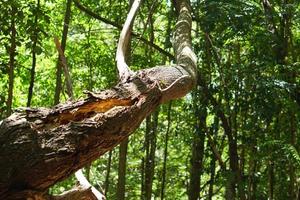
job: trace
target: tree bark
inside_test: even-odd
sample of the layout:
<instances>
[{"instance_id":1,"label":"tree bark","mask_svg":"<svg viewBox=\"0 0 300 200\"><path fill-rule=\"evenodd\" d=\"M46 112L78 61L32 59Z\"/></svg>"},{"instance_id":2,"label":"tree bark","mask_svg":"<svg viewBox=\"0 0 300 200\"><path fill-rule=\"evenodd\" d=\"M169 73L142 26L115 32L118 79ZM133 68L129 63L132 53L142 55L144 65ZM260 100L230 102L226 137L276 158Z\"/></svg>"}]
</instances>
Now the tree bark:
<instances>
[{"instance_id":1,"label":"tree bark","mask_svg":"<svg viewBox=\"0 0 300 200\"><path fill-rule=\"evenodd\" d=\"M138 71L125 82L121 82L112 88L98 93L87 92L88 98L74 102L68 102L50 109L45 108L31 109L23 109L0 122L0 199L8 199L9 196L19 194L27 198L34 191L44 191L57 182L66 178L82 167L96 159L123 141L139 126L143 119L156 109L159 104L186 95L196 83L196 57L191 48L191 9L188 1L178 0L176 6L178 13L178 20L175 30L174 46L177 64L172 66L159 66Z\"/></svg>"}]
</instances>

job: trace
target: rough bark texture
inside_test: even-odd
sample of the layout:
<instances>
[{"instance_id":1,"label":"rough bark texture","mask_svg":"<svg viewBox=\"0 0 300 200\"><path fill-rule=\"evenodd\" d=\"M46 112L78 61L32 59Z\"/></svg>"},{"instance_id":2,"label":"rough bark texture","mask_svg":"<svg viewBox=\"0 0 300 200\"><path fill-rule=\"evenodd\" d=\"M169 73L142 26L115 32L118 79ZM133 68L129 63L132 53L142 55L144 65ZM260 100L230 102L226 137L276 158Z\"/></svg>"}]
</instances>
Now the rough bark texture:
<instances>
[{"instance_id":1,"label":"rough bark texture","mask_svg":"<svg viewBox=\"0 0 300 200\"><path fill-rule=\"evenodd\" d=\"M45 108L31 109L22 109L0 122L0 199L7 199L12 195L22 194L22 197L32 197L32 193L45 190L56 183L68 177L76 171L113 148L129 136L140 124L145 117L155 110L160 103L184 96L194 86L196 79L196 58L191 48L191 40L190 36L191 26L191 19L189 2L183 1L175 1L179 16L175 32L175 51L178 64L173 66L161 66L139 71L126 82L119 83L114 88L97 93L88 92L88 98L74 102L68 102L50 109Z\"/></svg>"}]
</instances>

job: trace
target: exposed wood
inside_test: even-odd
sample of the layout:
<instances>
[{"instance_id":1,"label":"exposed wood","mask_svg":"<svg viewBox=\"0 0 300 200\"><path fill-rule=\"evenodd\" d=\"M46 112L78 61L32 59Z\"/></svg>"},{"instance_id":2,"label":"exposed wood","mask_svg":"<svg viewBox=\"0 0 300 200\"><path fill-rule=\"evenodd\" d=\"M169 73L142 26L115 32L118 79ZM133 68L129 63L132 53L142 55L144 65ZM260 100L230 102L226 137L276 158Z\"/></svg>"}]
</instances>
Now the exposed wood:
<instances>
[{"instance_id":1,"label":"exposed wood","mask_svg":"<svg viewBox=\"0 0 300 200\"><path fill-rule=\"evenodd\" d=\"M54 41L56 46L57 51L59 52L59 58L61 58L61 61L63 68L64 75L66 80L67 90L68 98L69 96L70 100L74 100L73 89L71 78L71 77L67 63L67 61L63 51L61 47L61 45L57 37L54 37ZM104 195L103 195L94 187L89 183L89 177L90 163L88 163L87 166L88 170L88 174L86 179L83 174L82 169L79 169L75 174L75 176L79 183L81 187L86 188L87 188L91 187L91 191L93 198L95 198L99 200L105 199Z\"/></svg>"},{"instance_id":2,"label":"exposed wood","mask_svg":"<svg viewBox=\"0 0 300 200\"><path fill-rule=\"evenodd\" d=\"M186 95L196 83L196 58L191 48L191 20L190 9L188 1L177 1L179 17L175 32L175 50L178 64L173 66L159 66L139 71L127 82L121 82L112 88L98 93L87 92L88 98L74 102L68 102L50 109L46 108L31 109L27 108L22 109L0 122L0 199L6 199L10 196L27 190L34 191L44 191L59 181L65 179L82 167L94 160L113 148L125 139L139 126L143 119L156 109L159 104Z\"/></svg>"}]
</instances>

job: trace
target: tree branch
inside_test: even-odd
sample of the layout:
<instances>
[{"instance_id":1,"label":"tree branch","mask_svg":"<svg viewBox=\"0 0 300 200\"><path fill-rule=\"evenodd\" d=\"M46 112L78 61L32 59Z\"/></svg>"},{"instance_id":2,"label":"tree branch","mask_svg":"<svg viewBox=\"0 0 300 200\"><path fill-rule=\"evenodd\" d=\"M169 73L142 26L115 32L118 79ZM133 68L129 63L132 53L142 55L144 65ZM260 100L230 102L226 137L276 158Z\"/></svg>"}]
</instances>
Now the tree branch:
<instances>
[{"instance_id":1,"label":"tree branch","mask_svg":"<svg viewBox=\"0 0 300 200\"><path fill-rule=\"evenodd\" d=\"M95 197L99 200L104 200L106 199L104 195L99 192L95 187L93 187L85 177L83 174L82 170L78 170L75 174L75 175L81 186L83 186L85 188L91 188L91 191Z\"/></svg>"},{"instance_id":2,"label":"tree branch","mask_svg":"<svg viewBox=\"0 0 300 200\"><path fill-rule=\"evenodd\" d=\"M133 73L129 68L125 60L125 55L128 48L128 45L130 41L131 29L133 21L140 6L141 0L135 0L130 10L122 30L119 39L116 56L117 67L119 72L119 78L122 82L126 82Z\"/></svg>"}]
</instances>

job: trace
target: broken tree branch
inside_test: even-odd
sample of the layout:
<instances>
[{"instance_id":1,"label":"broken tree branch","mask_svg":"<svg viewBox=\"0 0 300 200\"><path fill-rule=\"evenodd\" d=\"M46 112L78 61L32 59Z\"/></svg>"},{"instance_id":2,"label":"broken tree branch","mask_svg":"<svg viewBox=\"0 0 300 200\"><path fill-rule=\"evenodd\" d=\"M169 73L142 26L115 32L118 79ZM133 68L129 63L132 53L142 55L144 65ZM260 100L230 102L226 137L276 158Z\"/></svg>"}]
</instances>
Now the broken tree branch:
<instances>
[{"instance_id":1,"label":"broken tree branch","mask_svg":"<svg viewBox=\"0 0 300 200\"><path fill-rule=\"evenodd\" d=\"M77 181L78 179L79 184L85 188L91 188L91 191L96 198L98 200L104 200L106 199L104 195L99 192L95 187L93 187L85 177L82 171L83 170L78 170L75 174Z\"/></svg>"},{"instance_id":2,"label":"broken tree branch","mask_svg":"<svg viewBox=\"0 0 300 200\"><path fill-rule=\"evenodd\" d=\"M72 81L66 58L64 53L61 47L61 45L57 37L55 35L54 40L55 44L60 56L63 67L64 74L66 81L67 89L67 93L70 99L70 100L74 100L73 91ZM81 168L75 174L75 176L79 183L82 188L82 189L89 188L91 187L91 192L90 196L94 196L90 198L95 198L99 200L105 199L105 197L95 188L91 186L91 185L88 181L84 176ZM67 194L74 194L74 190L75 192L77 188L75 188L71 190L73 192L69 193L67 191ZM82 193L80 189L78 189L78 193ZM64 197L67 195L63 195Z\"/></svg>"}]
</instances>

